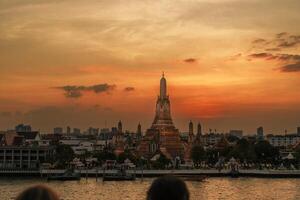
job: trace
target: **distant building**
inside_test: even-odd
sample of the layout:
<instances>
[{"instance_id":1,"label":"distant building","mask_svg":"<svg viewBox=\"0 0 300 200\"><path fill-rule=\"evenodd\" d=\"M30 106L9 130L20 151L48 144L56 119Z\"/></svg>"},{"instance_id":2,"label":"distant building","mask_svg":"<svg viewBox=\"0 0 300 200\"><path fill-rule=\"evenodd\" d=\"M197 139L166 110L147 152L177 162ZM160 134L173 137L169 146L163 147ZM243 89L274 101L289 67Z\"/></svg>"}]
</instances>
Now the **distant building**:
<instances>
[{"instance_id":1,"label":"distant building","mask_svg":"<svg viewBox=\"0 0 300 200\"><path fill-rule=\"evenodd\" d=\"M263 140L264 138L264 132L263 127L258 127L257 130L257 139L259 140Z\"/></svg>"},{"instance_id":2,"label":"distant building","mask_svg":"<svg viewBox=\"0 0 300 200\"><path fill-rule=\"evenodd\" d=\"M118 132L123 132L121 119L118 123Z\"/></svg>"},{"instance_id":3,"label":"distant building","mask_svg":"<svg viewBox=\"0 0 300 200\"><path fill-rule=\"evenodd\" d=\"M80 134L81 132L79 128L74 128L73 130L73 134Z\"/></svg>"},{"instance_id":4,"label":"distant building","mask_svg":"<svg viewBox=\"0 0 300 200\"><path fill-rule=\"evenodd\" d=\"M197 132L196 136L194 140L194 145L202 145L203 144L202 137L202 127L200 123L200 121L197 126Z\"/></svg>"},{"instance_id":5,"label":"distant building","mask_svg":"<svg viewBox=\"0 0 300 200\"><path fill-rule=\"evenodd\" d=\"M38 131L29 131L29 129L22 129L25 132L20 132L19 128L19 132L11 131L1 132L0 137L0 169L38 169L41 163L46 162L53 155L55 150L51 147L47 141L41 139Z\"/></svg>"},{"instance_id":6,"label":"distant building","mask_svg":"<svg viewBox=\"0 0 300 200\"><path fill-rule=\"evenodd\" d=\"M20 124L16 126L15 129L16 132L31 132L31 130L32 130L30 125L28 125Z\"/></svg>"},{"instance_id":7,"label":"distant building","mask_svg":"<svg viewBox=\"0 0 300 200\"><path fill-rule=\"evenodd\" d=\"M201 136L202 134L202 128L200 122L199 122L197 126L197 135Z\"/></svg>"},{"instance_id":8,"label":"distant building","mask_svg":"<svg viewBox=\"0 0 300 200\"><path fill-rule=\"evenodd\" d=\"M91 135L98 135L99 132L99 128L95 128L91 127L88 129L88 134Z\"/></svg>"},{"instance_id":9,"label":"distant building","mask_svg":"<svg viewBox=\"0 0 300 200\"><path fill-rule=\"evenodd\" d=\"M67 126L67 134L71 134L71 130L70 126Z\"/></svg>"},{"instance_id":10,"label":"distant building","mask_svg":"<svg viewBox=\"0 0 300 200\"><path fill-rule=\"evenodd\" d=\"M141 124L139 123L137 127L137 131L136 134L138 138L141 138L142 137L142 133Z\"/></svg>"},{"instance_id":11,"label":"distant building","mask_svg":"<svg viewBox=\"0 0 300 200\"><path fill-rule=\"evenodd\" d=\"M63 128L61 127L56 127L53 129L53 133L56 134L62 134L63 132Z\"/></svg>"},{"instance_id":12,"label":"distant building","mask_svg":"<svg viewBox=\"0 0 300 200\"><path fill-rule=\"evenodd\" d=\"M192 144L194 140L194 133L193 124L191 120L189 123L189 130L188 143Z\"/></svg>"},{"instance_id":13,"label":"distant building","mask_svg":"<svg viewBox=\"0 0 300 200\"><path fill-rule=\"evenodd\" d=\"M202 135L201 140L202 144L205 146L215 146L224 136L224 134L216 133L210 133Z\"/></svg>"},{"instance_id":14,"label":"distant building","mask_svg":"<svg viewBox=\"0 0 300 200\"><path fill-rule=\"evenodd\" d=\"M115 135L119 132L118 131L117 127L112 127L111 129L111 133L114 135Z\"/></svg>"},{"instance_id":15,"label":"distant building","mask_svg":"<svg viewBox=\"0 0 300 200\"><path fill-rule=\"evenodd\" d=\"M26 145L38 145L43 143L40 143L41 141L40 135L38 131L33 131L29 132L18 132L18 135L23 137Z\"/></svg>"},{"instance_id":16,"label":"distant building","mask_svg":"<svg viewBox=\"0 0 300 200\"><path fill-rule=\"evenodd\" d=\"M297 127L297 134L300 135L300 127Z\"/></svg>"},{"instance_id":17,"label":"distant building","mask_svg":"<svg viewBox=\"0 0 300 200\"><path fill-rule=\"evenodd\" d=\"M294 134L278 135L273 135L271 134L266 136L266 139L272 146L277 147L291 148L300 142L300 136L298 134Z\"/></svg>"},{"instance_id":18,"label":"distant building","mask_svg":"<svg viewBox=\"0 0 300 200\"><path fill-rule=\"evenodd\" d=\"M39 169L40 165L44 162L46 162L53 156L55 152L55 148L49 146L47 147L42 147L36 146L38 147L18 146L0 146L0 169Z\"/></svg>"},{"instance_id":19,"label":"distant building","mask_svg":"<svg viewBox=\"0 0 300 200\"><path fill-rule=\"evenodd\" d=\"M235 136L241 139L243 136L243 131L241 130L230 130L229 133L229 135Z\"/></svg>"}]
</instances>

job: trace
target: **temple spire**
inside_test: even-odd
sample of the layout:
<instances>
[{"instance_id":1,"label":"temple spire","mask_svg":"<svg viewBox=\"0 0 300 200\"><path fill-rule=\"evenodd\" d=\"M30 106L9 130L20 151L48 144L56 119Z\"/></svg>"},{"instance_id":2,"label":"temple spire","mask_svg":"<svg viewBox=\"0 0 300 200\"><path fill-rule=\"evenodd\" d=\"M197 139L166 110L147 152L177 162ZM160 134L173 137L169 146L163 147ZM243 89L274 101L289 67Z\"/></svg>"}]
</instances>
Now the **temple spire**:
<instances>
[{"instance_id":1,"label":"temple spire","mask_svg":"<svg viewBox=\"0 0 300 200\"><path fill-rule=\"evenodd\" d=\"M160 98L163 99L167 96L167 91L166 80L164 76L164 72L163 71L162 77L160 81Z\"/></svg>"}]
</instances>

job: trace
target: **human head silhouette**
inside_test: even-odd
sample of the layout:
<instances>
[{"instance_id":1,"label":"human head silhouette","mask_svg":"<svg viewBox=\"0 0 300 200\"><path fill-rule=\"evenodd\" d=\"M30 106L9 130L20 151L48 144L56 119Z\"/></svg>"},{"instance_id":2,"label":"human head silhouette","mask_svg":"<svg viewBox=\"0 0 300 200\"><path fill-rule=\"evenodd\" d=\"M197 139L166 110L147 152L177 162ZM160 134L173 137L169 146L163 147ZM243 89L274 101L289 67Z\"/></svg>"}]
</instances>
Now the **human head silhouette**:
<instances>
[{"instance_id":1,"label":"human head silhouette","mask_svg":"<svg viewBox=\"0 0 300 200\"><path fill-rule=\"evenodd\" d=\"M16 199L17 200L59 200L59 198L57 194L51 189L45 186L41 185L35 185L37 186L33 186L29 188L28 188L21 193L20 193Z\"/></svg>"},{"instance_id":2,"label":"human head silhouette","mask_svg":"<svg viewBox=\"0 0 300 200\"><path fill-rule=\"evenodd\" d=\"M147 200L189 200L189 192L187 188L185 183L180 179L172 176L163 176L154 180L147 193Z\"/></svg>"}]
</instances>

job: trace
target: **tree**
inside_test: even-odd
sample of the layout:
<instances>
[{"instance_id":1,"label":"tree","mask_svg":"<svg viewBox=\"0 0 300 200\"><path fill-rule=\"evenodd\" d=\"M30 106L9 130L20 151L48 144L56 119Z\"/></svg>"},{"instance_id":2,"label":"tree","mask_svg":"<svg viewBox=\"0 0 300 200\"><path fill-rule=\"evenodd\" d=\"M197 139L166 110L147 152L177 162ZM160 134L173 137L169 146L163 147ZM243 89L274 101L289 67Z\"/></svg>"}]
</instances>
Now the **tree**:
<instances>
[{"instance_id":1,"label":"tree","mask_svg":"<svg viewBox=\"0 0 300 200\"><path fill-rule=\"evenodd\" d=\"M57 145L55 157L55 161L57 162L59 168L60 167L65 168L71 162L75 156L73 149L68 145L62 144L58 145Z\"/></svg>"},{"instance_id":2,"label":"tree","mask_svg":"<svg viewBox=\"0 0 300 200\"><path fill-rule=\"evenodd\" d=\"M244 139L242 139L238 141L235 147L231 150L227 156L228 160L229 159L232 157L236 158L243 162L244 161L254 161L256 160L256 156L253 144L248 142L248 140Z\"/></svg>"},{"instance_id":3,"label":"tree","mask_svg":"<svg viewBox=\"0 0 300 200\"><path fill-rule=\"evenodd\" d=\"M206 155L205 151L203 147L199 145L196 145L192 147L191 152L191 157L193 161L196 166L200 166L199 165L201 162L202 161L205 159Z\"/></svg>"},{"instance_id":4,"label":"tree","mask_svg":"<svg viewBox=\"0 0 300 200\"><path fill-rule=\"evenodd\" d=\"M279 157L279 150L271 145L268 141L260 141L255 144L255 152L257 157L260 162L270 162L274 163Z\"/></svg>"},{"instance_id":5,"label":"tree","mask_svg":"<svg viewBox=\"0 0 300 200\"><path fill-rule=\"evenodd\" d=\"M107 160L116 160L116 156L113 152L106 150L103 151L94 153L94 156L93 157L97 158L98 162L101 164L102 164Z\"/></svg>"}]
</instances>

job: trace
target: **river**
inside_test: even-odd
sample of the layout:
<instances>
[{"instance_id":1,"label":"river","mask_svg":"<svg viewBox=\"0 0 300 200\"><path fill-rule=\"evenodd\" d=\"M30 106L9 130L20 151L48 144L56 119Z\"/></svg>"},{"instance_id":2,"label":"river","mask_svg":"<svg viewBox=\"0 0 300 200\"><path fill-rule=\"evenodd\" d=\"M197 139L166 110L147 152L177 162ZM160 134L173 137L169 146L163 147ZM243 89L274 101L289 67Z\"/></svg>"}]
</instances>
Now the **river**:
<instances>
[{"instance_id":1,"label":"river","mask_svg":"<svg viewBox=\"0 0 300 200\"><path fill-rule=\"evenodd\" d=\"M41 179L23 178L6 178L0 177L0 200L11 200L15 198L18 193L29 186L37 184L45 184L57 191L63 200L144 200L146 192L153 179L148 178L148 179L125 182L102 182L100 178L97 183L94 178L85 179L83 178L79 181L71 181L61 182L57 181L49 182ZM191 195L191 200L219 200L223 199L238 200L251 200L255 199L266 200L274 199L287 200L300 199L300 179L278 179L256 178L208 178L202 182L186 182Z\"/></svg>"}]
</instances>

